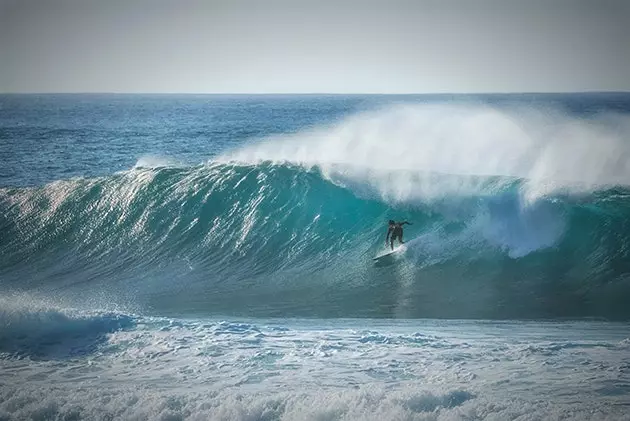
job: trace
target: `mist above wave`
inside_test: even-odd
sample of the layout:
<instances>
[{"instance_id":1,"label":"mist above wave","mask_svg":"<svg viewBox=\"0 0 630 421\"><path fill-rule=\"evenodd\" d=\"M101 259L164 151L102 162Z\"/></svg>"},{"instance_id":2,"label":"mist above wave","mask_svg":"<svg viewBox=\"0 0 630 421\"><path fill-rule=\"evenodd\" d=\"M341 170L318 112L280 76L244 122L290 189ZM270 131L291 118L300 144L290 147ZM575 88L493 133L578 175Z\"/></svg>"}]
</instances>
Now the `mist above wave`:
<instances>
[{"instance_id":1,"label":"mist above wave","mask_svg":"<svg viewBox=\"0 0 630 421\"><path fill-rule=\"evenodd\" d=\"M529 108L524 106L500 108L477 104L404 104L355 115L333 126L321 127L295 134L270 137L226 153L219 160L254 164L265 161L296 164L308 167L317 167L333 181L345 185L368 182L384 199L402 201L430 199L448 194L478 194L486 188L475 178L444 179L438 184L423 175L429 172L460 175L516 177L529 180L522 187L523 197L529 201L545 195L561 192L578 193L613 186L630 186L630 117L610 113L581 118L550 108Z\"/></svg>"}]
</instances>

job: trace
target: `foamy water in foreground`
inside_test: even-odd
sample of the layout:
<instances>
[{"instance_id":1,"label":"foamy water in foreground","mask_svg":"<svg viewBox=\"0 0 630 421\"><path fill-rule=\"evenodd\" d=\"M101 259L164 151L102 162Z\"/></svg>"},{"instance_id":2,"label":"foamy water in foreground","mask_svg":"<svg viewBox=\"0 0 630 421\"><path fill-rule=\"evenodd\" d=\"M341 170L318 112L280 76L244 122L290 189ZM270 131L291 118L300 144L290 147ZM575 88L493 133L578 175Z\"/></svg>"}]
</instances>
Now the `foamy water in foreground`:
<instances>
[{"instance_id":1,"label":"foamy water in foreground","mask_svg":"<svg viewBox=\"0 0 630 421\"><path fill-rule=\"evenodd\" d=\"M50 310L4 312L3 323L15 327L13 333L5 328L0 347L0 419L101 420L117 419L152 420L461 420L552 419L609 420L630 419L630 330L627 325L601 322L497 322L416 320L238 320L145 318L113 313L87 313Z\"/></svg>"}]
</instances>

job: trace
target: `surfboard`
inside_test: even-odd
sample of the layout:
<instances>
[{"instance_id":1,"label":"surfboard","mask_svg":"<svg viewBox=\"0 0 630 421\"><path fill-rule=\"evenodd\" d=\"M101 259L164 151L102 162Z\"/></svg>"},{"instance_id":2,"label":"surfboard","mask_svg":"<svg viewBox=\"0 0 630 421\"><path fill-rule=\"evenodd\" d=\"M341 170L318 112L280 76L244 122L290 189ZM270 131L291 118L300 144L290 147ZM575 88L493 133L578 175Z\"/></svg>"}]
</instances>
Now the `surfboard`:
<instances>
[{"instance_id":1,"label":"surfboard","mask_svg":"<svg viewBox=\"0 0 630 421\"><path fill-rule=\"evenodd\" d=\"M403 250L403 245L400 245L398 246L392 250L387 251L387 252L374 257L373 260L374 261L379 261L385 258L392 256L396 253L401 250Z\"/></svg>"}]
</instances>

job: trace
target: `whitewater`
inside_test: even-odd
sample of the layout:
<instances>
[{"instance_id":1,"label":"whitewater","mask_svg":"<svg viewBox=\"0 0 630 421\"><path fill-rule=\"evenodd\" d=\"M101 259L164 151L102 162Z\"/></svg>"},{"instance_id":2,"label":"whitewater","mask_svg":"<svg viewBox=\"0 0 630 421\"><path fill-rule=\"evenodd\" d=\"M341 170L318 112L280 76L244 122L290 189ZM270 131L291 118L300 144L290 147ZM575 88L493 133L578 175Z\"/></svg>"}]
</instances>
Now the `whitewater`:
<instances>
[{"instance_id":1,"label":"whitewater","mask_svg":"<svg viewBox=\"0 0 630 421\"><path fill-rule=\"evenodd\" d=\"M455 96L194 96L80 95L0 95L0 419L323 420L630 419L630 325L630 95L623 94ZM371 258L383 251L388 219L413 221L405 230L406 248L394 259L375 264Z\"/></svg>"}]
</instances>

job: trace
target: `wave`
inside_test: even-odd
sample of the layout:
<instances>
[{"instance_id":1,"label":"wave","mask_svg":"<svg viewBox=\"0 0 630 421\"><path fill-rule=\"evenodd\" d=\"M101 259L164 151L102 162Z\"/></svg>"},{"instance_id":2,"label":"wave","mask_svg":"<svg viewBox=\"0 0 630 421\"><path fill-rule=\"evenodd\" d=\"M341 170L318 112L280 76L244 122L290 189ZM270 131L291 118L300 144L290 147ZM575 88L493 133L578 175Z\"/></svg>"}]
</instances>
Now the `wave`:
<instances>
[{"instance_id":1,"label":"wave","mask_svg":"<svg viewBox=\"0 0 630 421\"><path fill-rule=\"evenodd\" d=\"M467 316L462 307L440 310L426 300L466 302L471 315L478 316L484 302L486 316L516 313L520 316L627 316L623 299L628 293L628 274L630 192L621 188L597 191L585 196L552 196L526 203L519 192L524 180L493 177L474 181L480 192L473 195L447 195L423 203L397 204L359 195L328 180L320 171L267 163L254 165L216 164L191 168L140 169L100 179L60 181L43 187L3 189L0 198L3 235L0 245L3 284L14 288L82 295L86 292L122 296L144 297L160 308L183 306L197 311L305 315L373 315L440 316ZM390 267L374 268L370 258L384 247L385 222L390 218L412 220L414 225L406 229L407 249L402 261ZM431 174L432 182L453 183L456 177ZM405 298L381 295L394 285ZM429 289L435 289L430 296L416 302ZM521 308L523 304L538 305L533 308Z\"/></svg>"},{"instance_id":2,"label":"wave","mask_svg":"<svg viewBox=\"0 0 630 421\"><path fill-rule=\"evenodd\" d=\"M106 341L106 335L122 329L132 328L135 324L134 319L130 316L122 314L109 312L86 312L64 309L42 303L22 296L18 297L14 296L10 299L4 298L0 299L0 358L7 357L27 357L33 359L48 358L61 359L81 356L94 352L98 346Z\"/></svg>"},{"instance_id":3,"label":"wave","mask_svg":"<svg viewBox=\"0 0 630 421\"><path fill-rule=\"evenodd\" d=\"M630 295L630 169L627 165L626 120L615 117L615 130L603 123L611 116L588 122L556 119L554 129L540 124L541 115L515 121L516 116L482 108L469 111L402 107L382 114L355 117L335 127L263 141L220 156L208 164L192 167L160 166L160 159L139 163L134 169L102 178L62 180L44 186L0 188L0 276L2 288L59 296L66 300L122 302L157 311L266 316L515 318L598 317L628 319L630 312L625 303ZM399 260L383 267L373 265L370 258L383 249L387 219L407 219L415 224L404 231L408 247ZM586 138L600 140L598 153L585 153ZM568 149L563 136L569 132L574 143Z\"/></svg>"}]
</instances>

